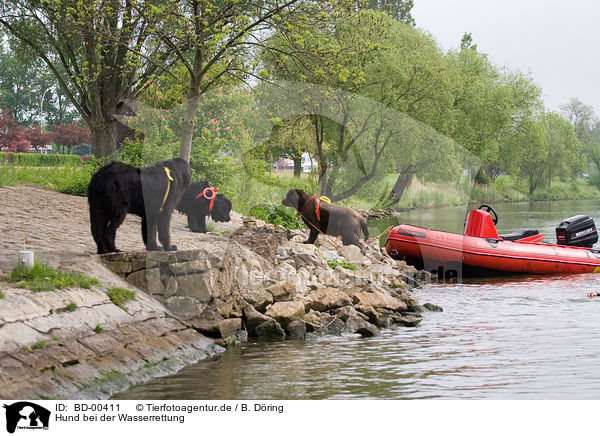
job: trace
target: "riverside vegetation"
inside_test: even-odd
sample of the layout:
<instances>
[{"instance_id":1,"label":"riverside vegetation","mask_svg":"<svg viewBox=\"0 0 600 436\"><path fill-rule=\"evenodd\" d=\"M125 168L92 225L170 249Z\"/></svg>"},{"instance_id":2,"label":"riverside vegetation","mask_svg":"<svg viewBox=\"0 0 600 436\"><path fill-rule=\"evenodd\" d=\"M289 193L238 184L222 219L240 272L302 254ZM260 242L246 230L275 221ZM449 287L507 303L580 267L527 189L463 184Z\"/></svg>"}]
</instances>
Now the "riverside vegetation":
<instances>
[{"instance_id":1,"label":"riverside vegetation","mask_svg":"<svg viewBox=\"0 0 600 436\"><path fill-rule=\"evenodd\" d=\"M599 197L600 128L592 108L575 97L562 106L560 114L547 110L542 99L543 91L530 75L494 64L468 33L447 52L411 18L412 1L348 3L344 0L281 5L273 0L262 3L264 23L243 7L226 17L218 17L220 7L210 9L214 21L226 20L220 30L195 28L182 4L169 8L154 2L140 6L140 21L133 23L130 38L124 38L119 27L108 26L102 34L87 25L90 16L101 16L108 23L121 23L130 19L126 7L89 9L72 3L30 5L29 13L9 1L0 14L11 37L0 51L0 76L0 102L11 102L12 121L2 114L2 150L11 151L37 145L34 135L18 136L25 126L41 135L43 130L33 128L41 89L49 88L48 125L79 117L89 128L94 159L84 166L61 159L59 166L46 170L26 159L12 159L14 166L1 157L0 186L27 182L83 196L91 173L112 158L140 167L179 155L188 157L196 179L208 179L233 201L236 210L248 216L253 209L278 224L281 214L268 211L291 188L300 188L362 210L390 207L438 207L473 201L510 201ZM110 57L78 46L85 39L119 41L111 50L126 49L133 58ZM271 168L285 158L293 161L293 176L274 174ZM110 77L120 91L106 101L102 85ZM126 135L117 135L108 119L119 118ZM134 108L122 108L124 96L138 100ZM38 32L31 32L28 16L45 17L35 23ZM315 161L309 174L301 172L308 156ZM59 29L71 29L83 38L64 37ZM93 79L82 73L92 64L98 73ZM191 25L185 39L174 31ZM61 43L50 44L38 35L51 36ZM263 26L269 28L271 38L261 39ZM249 24L245 32L235 32L241 22ZM65 88L61 91L50 85L58 80ZM52 62L70 58L69 66ZM81 102L100 101L98 108ZM152 53L147 60L134 53ZM160 45L150 36L160 33ZM198 62L191 65L187 60L195 56ZM276 92L269 84L280 83ZM44 52L47 65L38 56ZM248 88L248 77L256 78ZM589 174L588 183L579 176ZM121 64L107 61L121 58Z\"/></svg>"}]
</instances>

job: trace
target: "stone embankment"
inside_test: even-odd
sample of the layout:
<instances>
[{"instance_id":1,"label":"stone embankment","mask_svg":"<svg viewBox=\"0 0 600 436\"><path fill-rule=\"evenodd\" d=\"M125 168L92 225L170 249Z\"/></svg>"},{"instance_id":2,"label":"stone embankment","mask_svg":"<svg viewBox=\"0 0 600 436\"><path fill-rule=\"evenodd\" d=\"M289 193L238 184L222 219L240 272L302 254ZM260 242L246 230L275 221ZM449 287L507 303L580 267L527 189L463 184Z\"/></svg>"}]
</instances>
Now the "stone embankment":
<instances>
[{"instance_id":1,"label":"stone embankment","mask_svg":"<svg viewBox=\"0 0 600 436\"><path fill-rule=\"evenodd\" d=\"M109 299L106 291L115 285L135 290L91 257L81 258L69 258L68 262L47 260L54 267L64 270L77 270L102 280L102 285L86 289L75 288L43 292L12 288L6 283L0 283L4 296L0 302L0 399L30 398L66 399L87 398L106 398L132 385L160 376L171 374L192 363L223 351L212 339L207 338L165 310L164 306L144 293L137 290L134 300L127 301L118 306Z\"/></svg>"},{"instance_id":2,"label":"stone embankment","mask_svg":"<svg viewBox=\"0 0 600 436\"><path fill-rule=\"evenodd\" d=\"M271 226L257 226L255 222L247 221L242 228L227 236L210 235L193 250L170 253L119 253L103 256L102 262L129 283L145 291L199 331L226 344L231 343L243 331L250 336L276 338L294 337L303 338L308 333L338 334L348 332L371 336L378 334L379 329L394 325L415 326L420 322L423 309L409 289L425 278L424 274L405 264L391 260L375 242L367 247L366 256L355 246L336 247L327 239L321 239L320 246L299 243L306 236L301 232L294 232Z\"/></svg>"}]
</instances>

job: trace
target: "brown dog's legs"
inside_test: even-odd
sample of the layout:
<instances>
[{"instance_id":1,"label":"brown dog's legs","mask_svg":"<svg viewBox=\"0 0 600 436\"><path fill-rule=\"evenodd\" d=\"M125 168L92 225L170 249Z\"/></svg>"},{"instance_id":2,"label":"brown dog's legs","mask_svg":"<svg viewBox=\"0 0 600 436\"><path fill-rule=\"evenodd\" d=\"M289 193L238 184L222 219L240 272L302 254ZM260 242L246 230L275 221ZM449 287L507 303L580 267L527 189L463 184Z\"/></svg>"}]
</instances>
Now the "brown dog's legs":
<instances>
[{"instance_id":1,"label":"brown dog's legs","mask_svg":"<svg viewBox=\"0 0 600 436\"><path fill-rule=\"evenodd\" d=\"M309 236L307 240L302 243L306 244L314 244L318 236L318 232L314 229L313 230L311 227Z\"/></svg>"},{"instance_id":2,"label":"brown dog's legs","mask_svg":"<svg viewBox=\"0 0 600 436\"><path fill-rule=\"evenodd\" d=\"M367 254L366 253L366 249L365 246L361 243L359 239L355 237L350 237L347 235L343 235L342 237L342 241L343 245L354 245L358 247L363 255Z\"/></svg>"}]
</instances>

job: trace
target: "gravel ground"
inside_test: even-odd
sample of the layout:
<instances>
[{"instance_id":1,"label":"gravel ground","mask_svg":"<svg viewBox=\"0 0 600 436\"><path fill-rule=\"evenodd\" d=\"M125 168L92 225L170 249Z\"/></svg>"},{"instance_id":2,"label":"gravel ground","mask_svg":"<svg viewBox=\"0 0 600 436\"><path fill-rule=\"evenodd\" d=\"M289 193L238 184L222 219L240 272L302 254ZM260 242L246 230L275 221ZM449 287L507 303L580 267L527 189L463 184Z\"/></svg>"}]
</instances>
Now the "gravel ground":
<instances>
[{"instance_id":1,"label":"gravel ground","mask_svg":"<svg viewBox=\"0 0 600 436\"><path fill-rule=\"evenodd\" d=\"M71 255L96 253L96 247L90 232L87 198L68 195L30 185L20 185L12 187L0 187L0 269L6 269L15 264L18 250L29 249L38 253L67 254ZM129 215L117 231L116 246L123 251L139 251L144 250L140 227L140 217ZM171 223L171 240L180 249L193 249L198 241L207 236L189 232L185 215L174 212ZM232 212L232 221L228 223L214 223L208 220L217 232L231 232L242 225L241 215Z\"/></svg>"}]
</instances>

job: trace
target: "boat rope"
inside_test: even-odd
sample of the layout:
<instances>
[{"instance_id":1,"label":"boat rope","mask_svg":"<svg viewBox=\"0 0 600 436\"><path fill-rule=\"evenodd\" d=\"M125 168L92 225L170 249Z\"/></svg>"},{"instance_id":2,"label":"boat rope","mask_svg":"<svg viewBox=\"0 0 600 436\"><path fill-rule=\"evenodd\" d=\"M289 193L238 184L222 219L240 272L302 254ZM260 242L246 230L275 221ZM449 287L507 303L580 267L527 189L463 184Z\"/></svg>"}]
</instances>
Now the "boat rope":
<instances>
[{"instance_id":1,"label":"boat rope","mask_svg":"<svg viewBox=\"0 0 600 436\"><path fill-rule=\"evenodd\" d=\"M393 228L393 226L390 226L387 228L381 233L378 236L370 238L365 241L366 244L370 243L380 238L384 235L390 232Z\"/></svg>"}]
</instances>

